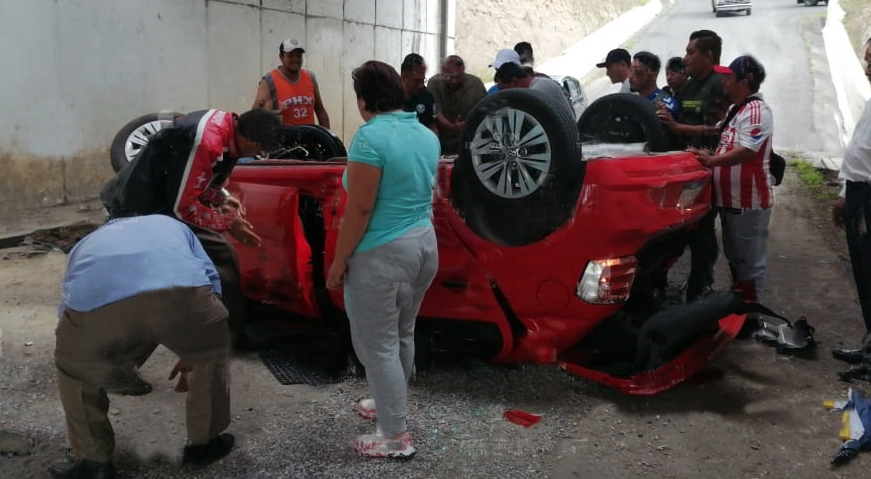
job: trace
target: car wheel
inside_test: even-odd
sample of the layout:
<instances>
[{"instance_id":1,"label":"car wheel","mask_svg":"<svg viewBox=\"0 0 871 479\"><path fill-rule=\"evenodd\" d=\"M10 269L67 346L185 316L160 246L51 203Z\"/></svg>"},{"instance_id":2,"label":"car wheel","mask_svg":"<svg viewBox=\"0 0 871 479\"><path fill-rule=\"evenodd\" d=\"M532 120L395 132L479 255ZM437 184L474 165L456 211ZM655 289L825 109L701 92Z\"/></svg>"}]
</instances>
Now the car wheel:
<instances>
[{"instance_id":1,"label":"car wheel","mask_svg":"<svg viewBox=\"0 0 871 479\"><path fill-rule=\"evenodd\" d=\"M130 121L117 132L110 145L110 161L113 169L116 173L134 158L158 131L172 125L175 118L180 117L181 113L171 112L160 112L147 114Z\"/></svg>"},{"instance_id":2,"label":"car wheel","mask_svg":"<svg viewBox=\"0 0 871 479\"><path fill-rule=\"evenodd\" d=\"M300 125L283 127L281 131L281 148L268 153L268 158L277 159L296 159L316 161L325 161L335 157L344 157L348 155L340 138L328 129L317 125Z\"/></svg>"},{"instance_id":3,"label":"car wheel","mask_svg":"<svg viewBox=\"0 0 871 479\"><path fill-rule=\"evenodd\" d=\"M649 151L657 152L668 151L670 147L669 137L658 118L656 114L656 108L652 102L637 95L626 93L616 93L600 97L590 105L578 121L577 125L581 140L585 143L646 143Z\"/></svg>"},{"instance_id":4,"label":"car wheel","mask_svg":"<svg viewBox=\"0 0 871 479\"><path fill-rule=\"evenodd\" d=\"M746 11L746 15L749 15L747 16L751 15L751 9L747 9Z\"/></svg>"},{"instance_id":5,"label":"car wheel","mask_svg":"<svg viewBox=\"0 0 871 479\"><path fill-rule=\"evenodd\" d=\"M475 106L468 116L462 135L464 147L455 161L451 186L454 205L471 229L484 238L497 244L518 246L540 241L571 219L583 179L585 164L582 159L581 145L573 116L553 98L539 91L528 89L508 89L486 97Z\"/></svg>"}]
</instances>

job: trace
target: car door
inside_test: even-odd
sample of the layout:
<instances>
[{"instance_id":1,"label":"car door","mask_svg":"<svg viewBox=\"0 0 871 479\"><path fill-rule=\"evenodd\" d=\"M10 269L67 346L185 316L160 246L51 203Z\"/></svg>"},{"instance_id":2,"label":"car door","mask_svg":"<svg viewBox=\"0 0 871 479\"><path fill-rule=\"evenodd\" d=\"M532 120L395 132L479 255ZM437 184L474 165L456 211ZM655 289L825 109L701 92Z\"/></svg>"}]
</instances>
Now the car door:
<instances>
[{"instance_id":1,"label":"car door","mask_svg":"<svg viewBox=\"0 0 871 479\"><path fill-rule=\"evenodd\" d=\"M251 165L241 165L234 170L228 190L241 199L246 211L246 217L261 238L261 246L256 248L244 245L231 238L239 261L243 295L250 300L304 317L312 318L320 316L314 285L312 259L312 249L306 238L299 212L301 201L300 188L294 184L294 167L280 167L264 168Z\"/></svg>"},{"instance_id":2,"label":"car door","mask_svg":"<svg viewBox=\"0 0 871 479\"><path fill-rule=\"evenodd\" d=\"M586 96L580 83L578 80L572 77L566 77L564 80L564 87L570 92L570 101L577 120L586 108L587 104Z\"/></svg>"}]
</instances>

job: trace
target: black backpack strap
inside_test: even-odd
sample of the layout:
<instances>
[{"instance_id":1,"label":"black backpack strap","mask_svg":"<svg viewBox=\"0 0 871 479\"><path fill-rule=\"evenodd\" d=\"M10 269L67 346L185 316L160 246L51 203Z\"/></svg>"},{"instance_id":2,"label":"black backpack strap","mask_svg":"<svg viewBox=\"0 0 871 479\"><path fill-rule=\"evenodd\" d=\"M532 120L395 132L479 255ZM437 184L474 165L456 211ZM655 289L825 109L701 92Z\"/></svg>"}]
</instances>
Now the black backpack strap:
<instances>
[{"instance_id":1,"label":"black backpack strap","mask_svg":"<svg viewBox=\"0 0 871 479\"><path fill-rule=\"evenodd\" d=\"M748 104L754 101L759 101L758 97L751 96L746 98L736 105L731 109L726 117L721 124L720 129L720 133L722 134L726 127L743 107Z\"/></svg>"},{"instance_id":2,"label":"black backpack strap","mask_svg":"<svg viewBox=\"0 0 871 479\"><path fill-rule=\"evenodd\" d=\"M275 85L271 73L268 73L261 78L267 83L271 97L273 110L279 110Z\"/></svg>"}]
</instances>

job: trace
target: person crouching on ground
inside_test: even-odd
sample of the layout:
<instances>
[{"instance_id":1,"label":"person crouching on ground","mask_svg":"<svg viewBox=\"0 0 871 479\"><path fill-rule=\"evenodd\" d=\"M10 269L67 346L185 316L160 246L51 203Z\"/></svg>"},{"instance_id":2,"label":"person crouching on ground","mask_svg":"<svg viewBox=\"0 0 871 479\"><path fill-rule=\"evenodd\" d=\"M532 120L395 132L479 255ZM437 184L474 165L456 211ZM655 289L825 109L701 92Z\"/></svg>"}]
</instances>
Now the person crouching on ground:
<instances>
[{"instance_id":1,"label":"person crouching on ground","mask_svg":"<svg viewBox=\"0 0 871 479\"><path fill-rule=\"evenodd\" d=\"M186 401L188 442L183 451L183 462L194 464L208 464L228 454L234 445L233 435L222 432L230 423L229 370L230 335L227 308L220 302L221 282L214 264L209 258L194 233L187 225L167 215L148 215L111 220L81 240L70 253L63 285L63 300L59 307L55 357L60 396L75 464L54 465L48 470L55 479L111 479L115 477L113 458L115 444L113 429L108 417L109 400L103 384L112 377L118 361L147 344L162 344L181 358L170 378L178 372L191 372L189 391Z\"/></svg>"},{"instance_id":2,"label":"person crouching on ground","mask_svg":"<svg viewBox=\"0 0 871 479\"><path fill-rule=\"evenodd\" d=\"M435 232L431 221L433 184L440 153L438 137L417 120L415 113L402 111L403 91L399 74L389 64L370 60L351 72L359 112L366 123L357 131L350 143L347 166L343 179L347 200L332 264L328 272L327 287L334 291L344 284L344 298L354 350L364 367L372 398L361 400L356 408L363 417L377 420L376 433L356 437L355 448L358 454L375 457L409 457L415 453L407 427L407 385L414 363L414 333L416 317L424 296L435 276L438 266L438 255Z\"/></svg>"}]
</instances>

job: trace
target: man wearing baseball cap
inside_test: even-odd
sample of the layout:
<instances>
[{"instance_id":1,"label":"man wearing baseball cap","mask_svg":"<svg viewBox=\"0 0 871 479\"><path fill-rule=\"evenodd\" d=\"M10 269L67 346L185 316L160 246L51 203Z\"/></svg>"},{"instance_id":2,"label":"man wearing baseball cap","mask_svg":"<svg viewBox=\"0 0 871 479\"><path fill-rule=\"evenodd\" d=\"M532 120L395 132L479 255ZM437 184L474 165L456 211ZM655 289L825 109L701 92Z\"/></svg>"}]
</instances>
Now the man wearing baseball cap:
<instances>
[{"instance_id":1,"label":"man wearing baseball cap","mask_svg":"<svg viewBox=\"0 0 871 479\"><path fill-rule=\"evenodd\" d=\"M620 48L610 51L603 62L596 64L596 68L606 68L606 74L613 84L621 83L620 93L631 93L629 82L630 71L630 67L632 60L631 56L627 50Z\"/></svg>"},{"instance_id":2,"label":"man wearing baseball cap","mask_svg":"<svg viewBox=\"0 0 871 479\"><path fill-rule=\"evenodd\" d=\"M313 72L302 68L303 56L305 49L298 39L287 39L280 43L279 52L280 66L263 76L259 84L253 108L265 108L269 110L278 110L281 114L283 123L287 125L296 125L315 124L315 115L319 124L326 128L330 129L330 118L323 105L317 81Z\"/></svg>"},{"instance_id":3,"label":"man wearing baseball cap","mask_svg":"<svg viewBox=\"0 0 871 479\"><path fill-rule=\"evenodd\" d=\"M497 70L494 76L494 85L487 90L487 95L489 95L500 91L498 74L500 67L507 63L512 63L518 66L522 66L520 56L514 49L500 49L497 53L494 59L489 66Z\"/></svg>"},{"instance_id":4,"label":"man wearing baseball cap","mask_svg":"<svg viewBox=\"0 0 871 479\"><path fill-rule=\"evenodd\" d=\"M750 55L743 55L733 60L729 66L714 65L714 70L723 76L723 91L732 103L725 118L720 124L720 140L714 155L704 149L689 148L703 165L712 169L713 177L714 204L721 219L723 251L731 269L733 290L744 302L758 302L761 296L767 257L768 226L774 201L773 177L770 173L769 164L772 152L773 116L771 109L763 99L759 89L766 76L765 69L759 61Z\"/></svg>"}]
</instances>

